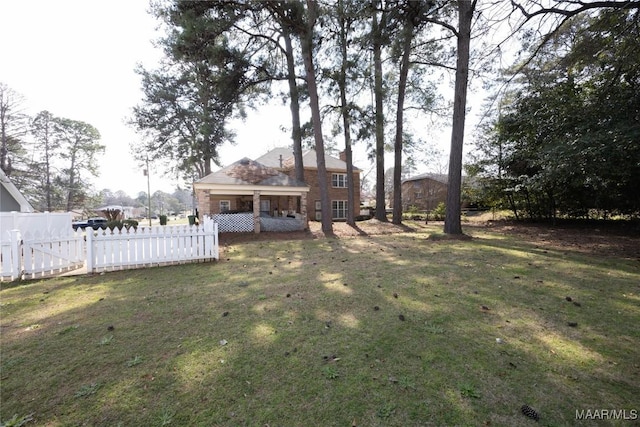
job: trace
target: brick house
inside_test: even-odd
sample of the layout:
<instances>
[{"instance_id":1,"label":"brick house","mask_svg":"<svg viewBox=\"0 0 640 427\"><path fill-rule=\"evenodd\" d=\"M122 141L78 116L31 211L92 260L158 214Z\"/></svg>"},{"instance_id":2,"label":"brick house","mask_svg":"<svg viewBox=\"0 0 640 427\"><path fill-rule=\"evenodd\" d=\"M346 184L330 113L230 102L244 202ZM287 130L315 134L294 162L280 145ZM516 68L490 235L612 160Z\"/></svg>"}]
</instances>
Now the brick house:
<instances>
[{"instance_id":1,"label":"brick house","mask_svg":"<svg viewBox=\"0 0 640 427\"><path fill-rule=\"evenodd\" d=\"M448 176L441 174L424 174L403 180L401 186L403 211L407 211L410 207L414 206L420 211L430 211L436 208L439 203L446 203L448 183Z\"/></svg>"},{"instance_id":2,"label":"brick house","mask_svg":"<svg viewBox=\"0 0 640 427\"><path fill-rule=\"evenodd\" d=\"M440 174L426 173L403 180L401 185L402 195L402 205L403 211L409 210L412 206L416 207L418 211L430 211L434 209L441 203L446 203L448 187L448 175L444 174ZM470 199L469 192L472 193L478 189L478 182L470 176L461 176L462 184L462 197L461 204L463 208L477 207L478 202Z\"/></svg>"},{"instance_id":3,"label":"brick house","mask_svg":"<svg viewBox=\"0 0 640 427\"><path fill-rule=\"evenodd\" d=\"M289 215L303 219L306 225L307 216L306 212L308 187L305 183L299 181L283 173L258 162L244 158L218 171L212 173L194 182L194 189L198 206L200 219L204 216L233 212L253 213L253 228L255 232L260 232L260 217L285 217Z\"/></svg>"},{"instance_id":4,"label":"brick house","mask_svg":"<svg viewBox=\"0 0 640 427\"><path fill-rule=\"evenodd\" d=\"M325 154L325 163L327 174L326 179L329 191L329 196L332 212L332 219L339 221L347 219L348 194L347 181L347 167L345 153L341 152L338 158ZM321 220L320 193L318 182L317 159L315 150L308 150L303 153L304 180L309 187L307 211L311 220ZM292 148L276 148L255 160L280 171L291 177L295 177L295 166ZM354 204L357 216L360 206L360 169L354 167L353 174L354 190Z\"/></svg>"},{"instance_id":5,"label":"brick house","mask_svg":"<svg viewBox=\"0 0 640 427\"><path fill-rule=\"evenodd\" d=\"M218 214L226 212L253 212L255 231L259 232L260 218L294 216L309 220L321 220L316 153L313 149L303 153L305 183L296 180L292 148L277 148L254 160L244 158L218 171L206 176L193 183L200 216ZM332 214L333 220L345 220L347 216L347 196L346 161L325 154L325 161ZM355 207L359 209L360 199L360 170L354 167Z\"/></svg>"}]
</instances>

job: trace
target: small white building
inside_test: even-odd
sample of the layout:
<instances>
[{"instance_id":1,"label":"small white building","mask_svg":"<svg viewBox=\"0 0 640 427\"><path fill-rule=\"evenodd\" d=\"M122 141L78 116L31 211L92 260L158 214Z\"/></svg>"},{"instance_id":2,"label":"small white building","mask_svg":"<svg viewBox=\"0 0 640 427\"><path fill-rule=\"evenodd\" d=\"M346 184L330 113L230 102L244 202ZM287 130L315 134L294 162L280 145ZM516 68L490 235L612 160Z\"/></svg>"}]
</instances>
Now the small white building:
<instances>
[{"instance_id":1,"label":"small white building","mask_svg":"<svg viewBox=\"0 0 640 427\"><path fill-rule=\"evenodd\" d=\"M33 212L34 210L32 206L1 169L0 170L0 212Z\"/></svg>"}]
</instances>

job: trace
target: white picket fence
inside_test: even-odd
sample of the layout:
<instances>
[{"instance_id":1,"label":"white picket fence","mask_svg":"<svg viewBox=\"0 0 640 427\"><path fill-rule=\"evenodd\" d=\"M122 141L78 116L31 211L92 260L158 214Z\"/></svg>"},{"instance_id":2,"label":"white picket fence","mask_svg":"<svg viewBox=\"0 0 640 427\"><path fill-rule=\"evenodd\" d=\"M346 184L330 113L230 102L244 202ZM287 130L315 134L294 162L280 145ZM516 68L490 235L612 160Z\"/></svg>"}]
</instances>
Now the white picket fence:
<instances>
[{"instance_id":1,"label":"white picket fence","mask_svg":"<svg viewBox=\"0 0 640 427\"><path fill-rule=\"evenodd\" d=\"M65 235L60 235L52 231L28 231L22 232L16 229L6 233L9 237L4 239L0 245L0 280L30 279L59 274L81 268L85 265L85 246L84 238L80 232L62 233Z\"/></svg>"},{"instance_id":2,"label":"white picket fence","mask_svg":"<svg viewBox=\"0 0 640 427\"><path fill-rule=\"evenodd\" d=\"M219 259L218 234L217 224L210 220L206 220L199 226L168 226L140 227L136 230L93 230L79 231L66 236L58 236L52 233L11 231L8 238L3 239L0 246L0 280L27 279L55 275L86 266L87 273L147 267Z\"/></svg>"},{"instance_id":3,"label":"white picket fence","mask_svg":"<svg viewBox=\"0 0 640 427\"><path fill-rule=\"evenodd\" d=\"M25 278L35 278L53 274L57 274L81 268L84 264L84 239L78 232L70 236L59 236L37 232L25 232L22 239L22 272Z\"/></svg>"},{"instance_id":4,"label":"white picket fence","mask_svg":"<svg viewBox=\"0 0 640 427\"><path fill-rule=\"evenodd\" d=\"M165 226L141 227L136 230L101 230L87 233L87 272L96 272L153 266L170 264L219 259L217 224L210 220L206 220L199 226Z\"/></svg>"}]
</instances>

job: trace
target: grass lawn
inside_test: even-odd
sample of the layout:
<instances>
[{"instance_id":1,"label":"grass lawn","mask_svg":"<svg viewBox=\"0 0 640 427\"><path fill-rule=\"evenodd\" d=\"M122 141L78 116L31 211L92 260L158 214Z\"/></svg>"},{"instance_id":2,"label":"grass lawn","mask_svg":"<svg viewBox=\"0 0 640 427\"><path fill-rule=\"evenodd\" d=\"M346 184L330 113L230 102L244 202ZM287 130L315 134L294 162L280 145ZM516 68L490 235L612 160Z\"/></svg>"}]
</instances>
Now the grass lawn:
<instances>
[{"instance_id":1,"label":"grass lawn","mask_svg":"<svg viewBox=\"0 0 640 427\"><path fill-rule=\"evenodd\" d=\"M528 426L537 424L520 411L526 403L540 415L539 425L639 425L640 420L576 421L576 411L624 410L628 419L640 410L640 262L632 257L606 256L528 241L480 227L465 230L473 239L451 241L441 234L441 226L421 225L413 232L385 235L233 243L226 247L219 262L1 284L1 388L0 415L3 425L80 426L392 426L457 425Z\"/></svg>"}]
</instances>

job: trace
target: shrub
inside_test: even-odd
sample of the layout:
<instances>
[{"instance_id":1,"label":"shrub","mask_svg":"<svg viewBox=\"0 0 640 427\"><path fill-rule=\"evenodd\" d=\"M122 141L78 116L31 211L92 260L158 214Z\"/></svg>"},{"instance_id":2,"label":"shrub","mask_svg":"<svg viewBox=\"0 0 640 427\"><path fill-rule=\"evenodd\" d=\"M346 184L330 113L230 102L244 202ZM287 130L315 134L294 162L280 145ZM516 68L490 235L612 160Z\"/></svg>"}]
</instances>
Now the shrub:
<instances>
[{"instance_id":1,"label":"shrub","mask_svg":"<svg viewBox=\"0 0 640 427\"><path fill-rule=\"evenodd\" d=\"M140 223L136 220L131 219L127 219L123 221L123 225L128 229L132 228L136 231L139 224Z\"/></svg>"},{"instance_id":2,"label":"shrub","mask_svg":"<svg viewBox=\"0 0 640 427\"><path fill-rule=\"evenodd\" d=\"M429 216L431 220L444 220L446 212L446 207L444 203L440 202L435 209L432 210Z\"/></svg>"},{"instance_id":3,"label":"shrub","mask_svg":"<svg viewBox=\"0 0 640 427\"><path fill-rule=\"evenodd\" d=\"M111 220L113 221L108 221L106 227L113 231L115 229L121 230L123 226L123 225L122 221L118 220Z\"/></svg>"},{"instance_id":4,"label":"shrub","mask_svg":"<svg viewBox=\"0 0 640 427\"><path fill-rule=\"evenodd\" d=\"M419 213L419 209L418 208L416 205L411 205L406 212L407 214L413 216L411 215L416 215Z\"/></svg>"},{"instance_id":5,"label":"shrub","mask_svg":"<svg viewBox=\"0 0 640 427\"><path fill-rule=\"evenodd\" d=\"M126 230L128 230L132 227L135 231L137 229L138 225L138 221L132 219L122 220L124 221L116 220L107 222L107 228L113 230L115 229L122 230L123 226Z\"/></svg>"}]
</instances>

